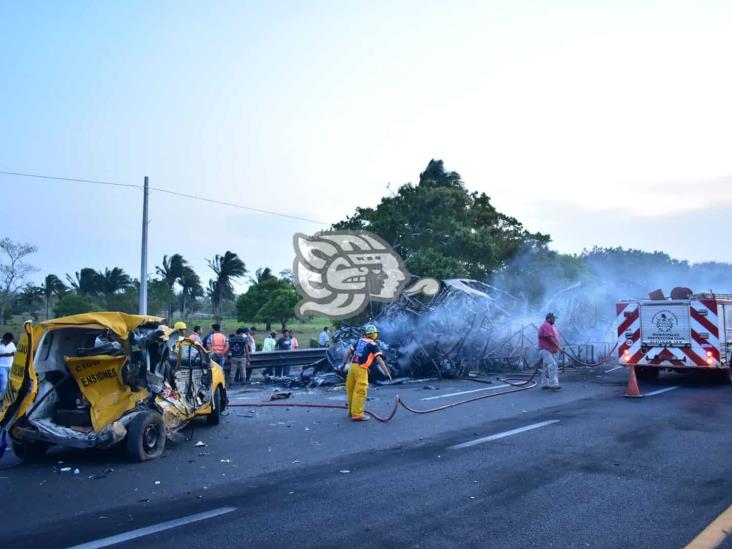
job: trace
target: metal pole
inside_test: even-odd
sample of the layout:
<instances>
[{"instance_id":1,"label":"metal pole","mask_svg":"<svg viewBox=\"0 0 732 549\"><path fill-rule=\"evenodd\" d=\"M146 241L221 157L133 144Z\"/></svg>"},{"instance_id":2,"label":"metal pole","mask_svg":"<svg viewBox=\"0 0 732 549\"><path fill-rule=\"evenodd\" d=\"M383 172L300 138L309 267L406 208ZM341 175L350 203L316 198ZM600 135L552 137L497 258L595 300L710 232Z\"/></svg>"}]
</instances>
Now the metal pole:
<instances>
[{"instance_id":1,"label":"metal pole","mask_svg":"<svg viewBox=\"0 0 732 549\"><path fill-rule=\"evenodd\" d=\"M148 177L146 175L144 179L143 202L142 233L141 254L141 267L140 284L139 307L139 314L143 315L147 315L147 254L148 232L148 207L149 185Z\"/></svg>"}]
</instances>

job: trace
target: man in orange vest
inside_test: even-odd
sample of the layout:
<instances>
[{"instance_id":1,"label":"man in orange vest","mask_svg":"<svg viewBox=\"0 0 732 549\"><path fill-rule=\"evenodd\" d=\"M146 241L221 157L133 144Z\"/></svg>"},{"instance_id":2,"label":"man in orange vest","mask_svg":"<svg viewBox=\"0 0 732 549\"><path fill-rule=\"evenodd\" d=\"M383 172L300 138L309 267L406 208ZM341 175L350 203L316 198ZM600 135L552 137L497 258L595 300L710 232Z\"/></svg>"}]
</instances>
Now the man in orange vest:
<instances>
[{"instance_id":1,"label":"man in orange vest","mask_svg":"<svg viewBox=\"0 0 732 549\"><path fill-rule=\"evenodd\" d=\"M225 364L225 358L229 350L229 345L228 340L225 335L221 332L221 325L217 323L212 325L212 333L208 335L205 342L205 347L211 352L211 358L223 368Z\"/></svg>"},{"instance_id":2,"label":"man in orange vest","mask_svg":"<svg viewBox=\"0 0 732 549\"><path fill-rule=\"evenodd\" d=\"M366 421L370 418L364 413L368 389L368 373L371 365L375 360L380 370L390 381L391 377L389 370L384 361L377 341L378 331L375 325L370 324L365 327L365 336L352 345L342 363L343 368L350 359L350 364L346 381L346 388L349 414L353 421Z\"/></svg>"}]
</instances>

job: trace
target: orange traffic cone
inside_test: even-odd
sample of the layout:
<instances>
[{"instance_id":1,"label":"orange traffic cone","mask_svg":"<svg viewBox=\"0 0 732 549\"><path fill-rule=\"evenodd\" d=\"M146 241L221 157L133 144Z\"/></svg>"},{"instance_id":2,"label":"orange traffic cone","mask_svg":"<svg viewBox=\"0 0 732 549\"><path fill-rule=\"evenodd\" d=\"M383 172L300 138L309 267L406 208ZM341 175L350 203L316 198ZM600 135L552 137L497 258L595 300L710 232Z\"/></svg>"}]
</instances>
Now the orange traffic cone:
<instances>
[{"instance_id":1,"label":"orange traffic cone","mask_svg":"<svg viewBox=\"0 0 732 549\"><path fill-rule=\"evenodd\" d=\"M630 366L630 370L628 382L627 391L624 396L630 398L639 398L644 396L640 392L636 377L635 368L634 366Z\"/></svg>"}]
</instances>

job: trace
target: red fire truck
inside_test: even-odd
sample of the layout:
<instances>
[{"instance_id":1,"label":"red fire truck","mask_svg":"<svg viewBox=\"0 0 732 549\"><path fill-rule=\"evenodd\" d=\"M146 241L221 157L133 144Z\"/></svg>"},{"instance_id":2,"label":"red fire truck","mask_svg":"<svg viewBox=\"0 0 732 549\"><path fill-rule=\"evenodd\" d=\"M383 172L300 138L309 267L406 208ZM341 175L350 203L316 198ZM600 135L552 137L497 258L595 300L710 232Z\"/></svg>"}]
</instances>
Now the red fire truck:
<instances>
[{"instance_id":1,"label":"red fire truck","mask_svg":"<svg viewBox=\"0 0 732 549\"><path fill-rule=\"evenodd\" d=\"M726 382L730 382L730 355L732 351L732 294L701 293L692 295L687 299L665 299L623 300L616 304L619 363L626 366L635 366L638 377L648 379L656 378L663 369L679 371L703 369L712 372Z\"/></svg>"}]
</instances>

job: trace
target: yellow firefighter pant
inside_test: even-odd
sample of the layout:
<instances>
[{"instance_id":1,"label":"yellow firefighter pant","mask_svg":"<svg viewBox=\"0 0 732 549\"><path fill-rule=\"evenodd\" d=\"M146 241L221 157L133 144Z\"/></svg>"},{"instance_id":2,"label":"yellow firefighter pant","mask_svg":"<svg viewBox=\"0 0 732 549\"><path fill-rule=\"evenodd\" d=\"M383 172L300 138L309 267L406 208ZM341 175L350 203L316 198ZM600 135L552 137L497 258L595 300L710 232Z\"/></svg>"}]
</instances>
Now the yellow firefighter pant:
<instances>
[{"instance_id":1,"label":"yellow firefighter pant","mask_svg":"<svg viewBox=\"0 0 732 549\"><path fill-rule=\"evenodd\" d=\"M368 369L352 363L349 368L346 383L346 388L349 414L353 417L361 417L364 413L368 388Z\"/></svg>"}]
</instances>

